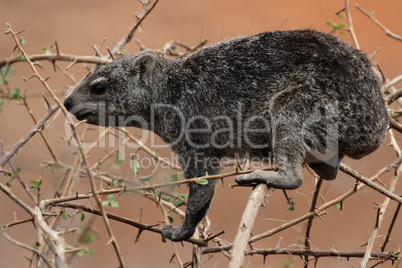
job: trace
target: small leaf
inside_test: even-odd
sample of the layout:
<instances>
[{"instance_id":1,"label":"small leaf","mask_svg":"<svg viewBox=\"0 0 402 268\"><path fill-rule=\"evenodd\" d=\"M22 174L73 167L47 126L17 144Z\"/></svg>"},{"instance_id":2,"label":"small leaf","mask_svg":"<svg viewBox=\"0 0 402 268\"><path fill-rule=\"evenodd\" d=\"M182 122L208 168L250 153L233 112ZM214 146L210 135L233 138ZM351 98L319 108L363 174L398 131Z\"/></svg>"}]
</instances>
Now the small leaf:
<instances>
[{"instance_id":1,"label":"small leaf","mask_svg":"<svg viewBox=\"0 0 402 268\"><path fill-rule=\"evenodd\" d=\"M85 220L85 215L86 214L82 213L81 214L80 220L83 221Z\"/></svg>"},{"instance_id":2,"label":"small leaf","mask_svg":"<svg viewBox=\"0 0 402 268\"><path fill-rule=\"evenodd\" d=\"M174 221L173 217L171 217L168 213L167 216L169 220L170 223L173 223Z\"/></svg>"},{"instance_id":3,"label":"small leaf","mask_svg":"<svg viewBox=\"0 0 402 268\"><path fill-rule=\"evenodd\" d=\"M102 201L102 206L105 207L109 206L109 202L107 199L106 201Z\"/></svg>"},{"instance_id":4,"label":"small leaf","mask_svg":"<svg viewBox=\"0 0 402 268\"><path fill-rule=\"evenodd\" d=\"M340 203L337 203L333 206L337 209L340 209L341 208Z\"/></svg>"},{"instance_id":5,"label":"small leaf","mask_svg":"<svg viewBox=\"0 0 402 268\"><path fill-rule=\"evenodd\" d=\"M26 45L27 43L27 41L22 37L20 40L21 45Z\"/></svg>"},{"instance_id":6,"label":"small leaf","mask_svg":"<svg viewBox=\"0 0 402 268\"><path fill-rule=\"evenodd\" d=\"M138 180L147 181L153 177L153 174L145 176L143 176L138 178Z\"/></svg>"},{"instance_id":7,"label":"small leaf","mask_svg":"<svg viewBox=\"0 0 402 268\"><path fill-rule=\"evenodd\" d=\"M90 257L94 257L95 255L95 251L91 249L90 248L87 252L87 255Z\"/></svg>"},{"instance_id":8,"label":"small leaf","mask_svg":"<svg viewBox=\"0 0 402 268\"><path fill-rule=\"evenodd\" d=\"M67 220L69 215L68 214L66 210L64 210L62 214L62 218L63 220Z\"/></svg>"},{"instance_id":9,"label":"small leaf","mask_svg":"<svg viewBox=\"0 0 402 268\"><path fill-rule=\"evenodd\" d=\"M19 88L15 88L11 95L10 94L10 99L13 99L19 101L21 100L20 91L20 89Z\"/></svg>"},{"instance_id":10,"label":"small leaf","mask_svg":"<svg viewBox=\"0 0 402 268\"><path fill-rule=\"evenodd\" d=\"M77 251L76 255L79 257L83 256L84 255L84 251L80 250L81 251Z\"/></svg>"},{"instance_id":11,"label":"small leaf","mask_svg":"<svg viewBox=\"0 0 402 268\"><path fill-rule=\"evenodd\" d=\"M133 173L135 174L138 174L141 169L141 167L137 161L134 161L132 165L133 171L134 169Z\"/></svg>"},{"instance_id":12,"label":"small leaf","mask_svg":"<svg viewBox=\"0 0 402 268\"><path fill-rule=\"evenodd\" d=\"M175 205L174 203L175 207L179 207L185 204L185 202L180 199L175 199Z\"/></svg>"},{"instance_id":13,"label":"small leaf","mask_svg":"<svg viewBox=\"0 0 402 268\"><path fill-rule=\"evenodd\" d=\"M113 178L112 180L112 184L116 186L117 186L121 185L124 181L124 178L117 179Z\"/></svg>"},{"instance_id":14,"label":"small leaf","mask_svg":"<svg viewBox=\"0 0 402 268\"><path fill-rule=\"evenodd\" d=\"M119 154L117 154L114 161L116 164L120 165L125 161L123 160L122 160Z\"/></svg>"},{"instance_id":15,"label":"small leaf","mask_svg":"<svg viewBox=\"0 0 402 268\"><path fill-rule=\"evenodd\" d=\"M96 239L97 237L97 235L95 233L91 232L90 232L82 239L82 243L90 243Z\"/></svg>"},{"instance_id":16,"label":"small leaf","mask_svg":"<svg viewBox=\"0 0 402 268\"><path fill-rule=\"evenodd\" d=\"M295 206L294 202L290 202L289 205L288 210L290 211L294 211L295 210Z\"/></svg>"},{"instance_id":17,"label":"small leaf","mask_svg":"<svg viewBox=\"0 0 402 268\"><path fill-rule=\"evenodd\" d=\"M47 164L43 163L45 162L40 162L40 166L42 170L47 167Z\"/></svg>"},{"instance_id":18,"label":"small leaf","mask_svg":"<svg viewBox=\"0 0 402 268\"><path fill-rule=\"evenodd\" d=\"M172 197L168 196L170 197L162 197L162 201L163 200L167 202L170 202Z\"/></svg>"},{"instance_id":19,"label":"small leaf","mask_svg":"<svg viewBox=\"0 0 402 268\"><path fill-rule=\"evenodd\" d=\"M178 178L179 172L177 172L173 174L170 176L170 182L174 182L178 181Z\"/></svg>"},{"instance_id":20,"label":"small leaf","mask_svg":"<svg viewBox=\"0 0 402 268\"><path fill-rule=\"evenodd\" d=\"M202 178L196 180L196 182L197 184L204 185L208 184L208 180L204 179L200 179Z\"/></svg>"},{"instance_id":21,"label":"small leaf","mask_svg":"<svg viewBox=\"0 0 402 268\"><path fill-rule=\"evenodd\" d=\"M155 189L156 195L158 199L161 195L161 193L159 189Z\"/></svg>"},{"instance_id":22,"label":"small leaf","mask_svg":"<svg viewBox=\"0 0 402 268\"><path fill-rule=\"evenodd\" d=\"M32 190L34 190L40 188L41 188L41 183L42 183L41 179L39 179L35 181L33 180L30 181L31 185L33 185Z\"/></svg>"}]
</instances>

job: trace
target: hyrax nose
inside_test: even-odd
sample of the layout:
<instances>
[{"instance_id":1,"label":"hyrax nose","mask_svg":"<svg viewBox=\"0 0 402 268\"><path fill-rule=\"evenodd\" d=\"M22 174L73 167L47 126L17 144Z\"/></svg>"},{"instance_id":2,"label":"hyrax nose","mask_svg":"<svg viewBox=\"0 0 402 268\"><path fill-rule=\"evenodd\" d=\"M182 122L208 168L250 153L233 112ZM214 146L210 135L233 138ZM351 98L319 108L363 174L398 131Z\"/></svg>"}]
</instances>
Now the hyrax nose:
<instances>
[{"instance_id":1,"label":"hyrax nose","mask_svg":"<svg viewBox=\"0 0 402 268\"><path fill-rule=\"evenodd\" d=\"M71 98L67 98L64 102L64 105L67 110L70 111L73 106L73 103Z\"/></svg>"}]
</instances>

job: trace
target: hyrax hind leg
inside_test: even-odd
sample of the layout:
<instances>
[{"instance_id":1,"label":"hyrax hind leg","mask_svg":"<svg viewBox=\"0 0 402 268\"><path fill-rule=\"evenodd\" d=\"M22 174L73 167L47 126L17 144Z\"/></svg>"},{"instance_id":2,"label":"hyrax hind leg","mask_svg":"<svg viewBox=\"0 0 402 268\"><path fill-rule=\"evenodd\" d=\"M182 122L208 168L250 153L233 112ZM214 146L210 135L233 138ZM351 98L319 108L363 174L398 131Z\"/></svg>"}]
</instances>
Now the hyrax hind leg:
<instances>
[{"instance_id":1,"label":"hyrax hind leg","mask_svg":"<svg viewBox=\"0 0 402 268\"><path fill-rule=\"evenodd\" d=\"M336 178L338 170L339 164L341 161L343 157L343 155L335 155L335 156L329 159L324 162L319 162L309 163L308 165L321 177L326 180L333 180Z\"/></svg>"},{"instance_id":2,"label":"hyrax hind leg","mask_svg":"<svg viewBox=\"0 0 402 268\"><path fill-rule=\"evenodd\" d=\"M302 182L302 166L304 161L305 153L302 136L302 121L295 110L285 104L281 106L277 106L280 110L272 113L271 120L271 129L273 162L277 166L278 170L274 172L272 171L264 171L258 170L251 173L239 176L235 179L238 184L265 183L270 187L282 189L294 189L299 187Z\"/></svg>"}]
</instances>

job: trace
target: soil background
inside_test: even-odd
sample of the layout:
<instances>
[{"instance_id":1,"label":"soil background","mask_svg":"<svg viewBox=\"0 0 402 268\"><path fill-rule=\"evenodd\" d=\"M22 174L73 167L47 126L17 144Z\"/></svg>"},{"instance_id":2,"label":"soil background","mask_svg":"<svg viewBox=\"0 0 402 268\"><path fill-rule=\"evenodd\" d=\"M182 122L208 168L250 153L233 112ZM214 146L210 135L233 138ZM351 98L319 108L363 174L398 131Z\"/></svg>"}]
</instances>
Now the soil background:
<instances>
[{"instance_id":1,"label":"soil background","mask_svg":"<svg viewBox=\"0 0 402 268\"><path fill-rule=\"evenodd\" d=\"M325 24L327 20L346 23L346 18L340 19L335 14L344 7L344 1L312 0L299 1L291 0L275 1L245 0L161 0L135 37L148 48L161 49L169 40L176 40L193 47L206 38L209 44L228 38L259 33L263 31L310 28L328 32L332 29ZM9 22L15 31L26 30L21 34L27 42L25 49L30 54L40 53L43 47L50 48L56 39L62 52L81 55L90 55L94 53L92 47L106 38L105 47L112 48L128 31L135 21L134 14L142 7L137 1L73 0L52 0L18 1L0 0L0 25L5 29ZM324 250L363 251L375 223L376 211L374 202L382 203L385 197L370 189L366 188L344 202L342 210L330 208L323 220L315 219L312 230L311 241L313 248ZM398 0L366 0L362 1L349 1L355 29L361 48L371 55L378 47L382 48L373 61L380 64L382 72L391 79L402 73L402 43L390 38L354 7L356 2L367 10L375 11L375 16L393 32L402 35L402 2ZM135 245L136 229L113 221L112 226L122 251L127 267L178 267L169 262L173 253L171 243L162 243L160 235L144 232ZM235 178L226 178L223 185L219 185L208 216L212 223L211 229L216 233L225 230L221 238L228 241L233 241L244 208L251 190L243 187L231 188ZM306 213L309 208L309 194L314 190L314 177L305 169L303 186L289 193L296 203L296 210L291 212L281 191L270 191L266 206L261 209L255 224L254 234L258 234ZM42 197L52 197L59 180L63 174L62 169L52 172L41 169L40 162L52 159L38 134L13 159L14 164L22 169L21 177L27 182L43 177ZM24 106L11 101L5 101L0 114L0 137L8 150L34 126ZM96 217L94 230L98 236L97 240L85 246L94 251L94 256L74 257L70 267L117 267L118 263L101 219ZM125 194L118 198L119 206L108 211L137 220L143 208L142 222L154 224L163 219L160 209L151 202L132 194ZM30 77L32 73L27 64L19 63L13 67L16 71L11 86L27 92L32 111L38 120L47 111L41 94L45 90L36 79L25 81L21 77ZM357 161L346 158L345 162L368 177L396 159L388 138L380 149L364 159ZM60 159L67 164L72 163L76 149L68 145L61 137L65 135L64 119L62 114L46 126L45 133ZM291 247L298 248L297 244L303 244L305 222L253 245L260 248ZM0 267L29 267L30 252L10 243L1 235L0 240ZM356 181L341 172L333 182L324 182L322 193L324 199L328 201L351 189ZM302 267L302 261L297 257L283 255L268 257L264 265L262 256L248 257L248 267L281 267L290 262L295 267ZM0 226L13 222L15 214L18 219L27 218L27 214L4 194L0 192ZM54 72L50 63L44 62L42 74L50 77L49 84L61 97L72 82L59 71ZM36 241L36 231L30 223L0 231L0 234L6 232L12 237L29 245ZM317 267L358 267L359 259L349 259L323 258L318 261ZM397 251L402 243L402 217L398 218L387 250ZM11 37L0 33L0 58L8 57L13 54L14 43ZM395 202L391 202L374 249L378 251L396 206ZM204 255L205 267L226 267L228 262L222 254L215 254L210 258ZM191 260L191 247L186 242L183 247L177 243L181 257L184 262ZM173 174L172 170L158 168L155 172L154 181L161 181ZM132 127L131 132L146 139L147 145L152 145L152 134ZM127 160L120 168L109 167L126 176L132 176ZM13 192L26 202L32 205L24 192L14 183ZM81 194L89 190L87 179L81 179L77 188ZM108 148L95 151L90 160L94 164ZM73 68L71 72L77 72L77 79L85 75L86 69L82 66ZM126 48L129 53L137 53L140 47L132 41ZM167 148L159 148L158 153L163 156L175 159ZM77 235L69 235L66 242L76 245ZM388 173L382 180L388 188L392 174ZM141 174L146 175L153 171L152 167L142 169ZM136 148L128 148L124 153L127 157ZM349 33L338 36L350 42ZM73 222L77 227L85 224L77 220ZM396 193L402 193L402 188L400 183ZM96 135L100 129L94 127L92 131ZM6 177L0 177L3 184L7 181ZM185 187L181 187L179 192L186 193ZM379 267L391 267L390 262ZM69 63L58 63L65 68ZM160 146L162 142L157 139L156 144ZM399 143L402 137L396 136ZM175 219L176 226L180 219Z\"/></svg>"}]
</instances>

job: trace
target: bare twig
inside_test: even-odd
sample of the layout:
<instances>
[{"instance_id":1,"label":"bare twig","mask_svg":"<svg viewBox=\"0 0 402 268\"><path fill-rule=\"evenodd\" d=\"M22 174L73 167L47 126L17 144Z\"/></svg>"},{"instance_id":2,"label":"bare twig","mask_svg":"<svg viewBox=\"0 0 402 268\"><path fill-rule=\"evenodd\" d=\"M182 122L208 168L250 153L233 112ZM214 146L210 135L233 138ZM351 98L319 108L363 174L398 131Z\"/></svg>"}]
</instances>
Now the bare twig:
<instances>
[{"instance_id":1,"label":"bare twig","mask_svg":"<svg viewBox=\"0 0 402 268\"><path fill-rule=\"evenodd\" d=\"M2 234L6 237L6 239L18 246L31 251L40 256L45 263L46 263L48 267L55 267L49 262L51 261L47 260L45 256L38 250L37 249L25 244L18 241L12 238L6 233Z\"/></svg>"},{"instance_id":2,"label":"bare twig","mask_svg":"<svg viewBox=\"0 0 402 268\"><path fill-rule=\"evenodd\" d=\"M159 0L156 0L148 10L147 9L150 3L150 0L145 0L147 1L143 2L143 7L141 11L137 14L137 20L135 24L131 29L127 35L120 40L110 52L111 55L116 55L120 49L124 47L126 44L130 42L138 29L141 25L141 24L145 19L152 11L155 7ZM108 54L106 58L110 57Z\"/></svg>"},{"instance_id":3,"label":"bare twig","mask_svg":"<svg viewBox=\"0 0 402 268\"><path fill-rule=\"evenodd\" d=\"M355 4L356 8L360 11L365 15L370 18L373 22L385 32L385 34L399 41L402 41L402 37L396 34L395 34L389 30L379 21L370 13L366 11L357 4Z\"/></svg>"},{"instance_id":4,"label":"bare twig","mask_svg":"<svg viewBox=\"0 0 402 268\"><path fill-rule=\"evenodd\" d=\"M142 223L117 215L110 213L106 213L106 214L108 218L137 228L141 230L145 230L160 234L162 234L162 230L154 225L150 225ZM81 209L86 212L97 215L101 215L101 212L97 209L95 209L91 207L83 205L70 203L63 203L55 205L58 206L72 208L77 209ZM201 246L205 246L206 244L204 241L191 238L185 241Z\"/></svg>"},{"instance_id":5,"label":"bare twig","mask_svg":"<svg viewBox=\"0 0 402 268\"><path fill-rule=\"evenodd\" d=\"M367 244L367 247L366 252L364 257L360 263L360 268L364 268L368 265L367 264L370 259L375 240L378 234L380 228L384 219L384 215L387 208L390 202L390 198L388 196L384 201L382 205L378 208L377 220ZM391 182L389 191L391 192L395 191L396 185L398 181L399 177L399 173L397 171ZM400 163L396 169L398 170ZM400 202L399 205L401 204Z\"/></svg>"},{"instance_id":6,"label":"bare twig","mask_svg":"<svg viewBox=\"0 0 402 268\"><path fill-rule=\"evenodd\" d=\"M387 190L384 188L373 182L372 179L369 179L363 176L346 165L342 163L339 166L340 170L353 177L380 193L398 202L398 203L402 203L402 198L391 191ZM385 171L383 172L388 171L392 168L396 167L400 165L402 161L402 157L401 157L391 165L387 167Z\"/></svg>"},{"instance_id":7,"label":"bare twig","mask_svg":"<svg viewBox=\"0 0 402 268\"><path fill-rule=\"evenodd\" d=\"M79 138L77 133L73 122L69 120L69 123L72 129L74 138L76 139L80 153L88 175L93 195L94 195L97 205L101 213L102 217L107 229L109 237L110 237L118 259L119 260L119 264L121 268L125 267L122 254L119 246L112 230L106 213L102 204L102 202L96 189L95 182L95 180L90 169L90 166L88 162L87 156L83 148L80 138Z\"/></svg>"},{"instance_id":8,"label":"bare twig","mask_svg":"<svg viewBox=\"0 0 402 268\"><path fill-rule=\"evenodd\" d=\"M309 212L314 212L316 209L317 202L319 195L319 194L323 180L321 177L319 177L316 184L313 196L311 203ZM306 227L305 242L305 249L309 250L310 248L310 233L312 226L312 222L313 224L314 217L310 217L308 220ZM304 263L305 263L304 267L307 268L309 259L307 254L305 257L304 255Z\"/></svg>"},{"instance_id":9,"label":"bare twig","mask_svg":"<svg viewBox=\"0 0 402 268\"><path fill-rule=\"evenodd\" d=\"M349 4L349 0L345 0L345 9L346 17L348 22L348 26L349 32L352 38L354 44L357 49L360 49L360 44L359 46L358 40L355 33L352 20L352 17L350 13Z\"/></svg>"},{"instance_id":10,"label":"bare twig","mask_svg":"<svg viewBox=\"0 0 402 268\"><path fill-rule=\"evenodd\" d=\"M14 63L30 61L32 62L43 61L55 62L58 61L65 61L70 62L75 64L78 63L87 63L92 64L103 65L112 62L112 60L98 57L96 56L83 56L61 53L59 54L55 53L53 54L38 54L30 55L25 58L21 59L21 57L17 56L6 58L0 61L0 67L14 64Z\"/></svg>"},{"instance_id":11,"label":"bare twig","mask_svg":"<svg viewBox=\"0 0 402 268\"><path fill-rule=\"evenodd\" d=\"M259 184L253 191L250 197L241 219L237 234L233 243L232 250L230 257L229 267L233 268L238 267L242 267L243 265L245 253L249 238L253 228L255 219L258 213L259 209L263 203L266 194L268 190L267 184Z\"/></svg>"}]
</instances>

